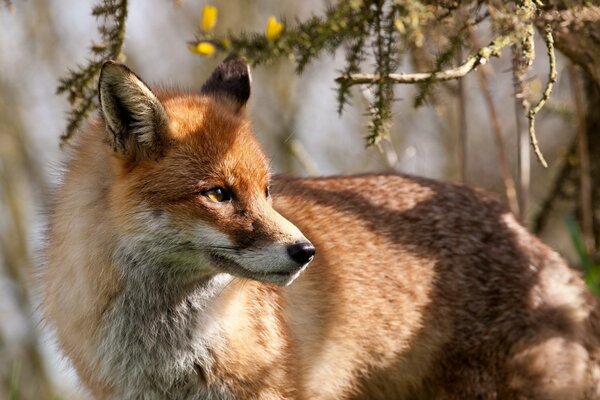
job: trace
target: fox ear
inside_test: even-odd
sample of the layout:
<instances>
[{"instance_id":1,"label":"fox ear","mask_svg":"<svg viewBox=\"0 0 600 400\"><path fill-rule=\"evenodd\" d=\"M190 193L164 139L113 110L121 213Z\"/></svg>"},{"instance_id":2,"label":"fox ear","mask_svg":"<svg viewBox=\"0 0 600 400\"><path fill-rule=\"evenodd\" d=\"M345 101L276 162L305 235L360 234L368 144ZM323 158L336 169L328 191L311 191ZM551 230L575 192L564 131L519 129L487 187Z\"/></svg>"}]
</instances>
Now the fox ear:
<instances>
[{"instance_id":1,"label":"fox ear","mask_svg":"<svg viewBox=\"0 0 600 400\"><path fill-rule=\"evenodd\" d=\"M101 110L109 136L109 140L116 151L124 155L133 161L150 158L156 159L161 153L168 122L166 111L154 93L130 70L124 65L111 61L106 61L102 67L99 80L99 97Z\"/></svg>"},{"instance_id":2,"label":"fox ear","mask_svg":"<svg viewBox=\"0 0 600 400\"><path fill-rule=\"evenodd\" d=\"M211 76L203 86L201 90L203 94L211 95L232 101L238 111L244 107L250 97L251 77L248 65L240 58L233 56L228 56L214 71Z\"/></svg>"}]
</instances>

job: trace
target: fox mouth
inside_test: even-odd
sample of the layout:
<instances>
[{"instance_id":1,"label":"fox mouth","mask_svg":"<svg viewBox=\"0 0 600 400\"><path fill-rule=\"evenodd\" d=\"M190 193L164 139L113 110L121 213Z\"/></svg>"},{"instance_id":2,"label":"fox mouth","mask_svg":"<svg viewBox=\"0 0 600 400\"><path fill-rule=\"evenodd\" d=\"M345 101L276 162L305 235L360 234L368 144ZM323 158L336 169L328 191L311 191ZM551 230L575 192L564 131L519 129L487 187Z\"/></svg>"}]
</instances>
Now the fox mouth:
<instances>
[{"instance_id":1,"label":"fox mouth","mask_svg":"<svg viewBox=\"0 0 600 400\"><path fill-rule=\"evenodd\" d=\"M271 283L282 286L286 286L293 282L307 266L309 264L300 265L296 268L290 270L272 271L257 272L248 270L235 261L225 256L214 253L210 253L209 257L213 265L226 272L239 277L245 278L268 283Z\"/></svg>"}]
</instances>

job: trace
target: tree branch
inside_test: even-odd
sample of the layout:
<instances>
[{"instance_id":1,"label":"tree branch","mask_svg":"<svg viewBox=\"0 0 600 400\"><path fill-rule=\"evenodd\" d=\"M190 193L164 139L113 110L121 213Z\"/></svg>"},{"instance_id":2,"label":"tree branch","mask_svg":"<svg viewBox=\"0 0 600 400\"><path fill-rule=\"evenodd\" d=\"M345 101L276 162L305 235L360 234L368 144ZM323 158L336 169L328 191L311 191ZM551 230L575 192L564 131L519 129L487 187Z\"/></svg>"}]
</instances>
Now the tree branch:
<instances>
[{"instance_id":1,"label":"tree branch","mask_svg":"<svg viewBox=\"0 0 600 400\"><path fill-rule=\"evenodd\" d=\"M554 49L554 42L550 25L546 25L544 38L547 48L549 60L549 78L542 96L536 105L530 108L528 112L529 126L529 131L530 143L540 163L546 168L548 165L540 149L535 130L535 119L536 115L543 107L549 98L557 77L555 52Z\"/></svg>"},{"instance_id":2,"label":"tree branch","mask_svg":"<svg viewBox=\"0 0 600 400\"><path fill-rule=\"evenodd\" d=\"M428 81L428 80L443 81L457 79L463 77L480 65L486 64L491 57L498 57L503 49L515 43L516 39L511 35L504 35L498 37L487 46L483 47L476 53L467 58L465 62L459 66L454 68L441 71L437 71L421 73L391 73L384 79L395 84L411 84ZM349 86L361 84L372 84L382 81L382 77L377 74L371 74L357 73L355 74L343 75L337 78L336 81Z\"/></svg>"},{"instance_id":3,"label":"tree branch","mask_svg":"<svg viewBox=\"0 0 600 400\"><path fill-rule=\"evenodd\" d=\"M554 205L559 198L566 198L570 200L573 195L567 193L566 188L570 185L578 185L574 178L574 165L570 160L575 157L576 147L576 138L563 158L564 160L563 164L554 181L546 197L543 201L539 210L533 220L533 232L536 234L540 234L546 226L551 214L554 209Z\"/></svg>"}]
</instances>

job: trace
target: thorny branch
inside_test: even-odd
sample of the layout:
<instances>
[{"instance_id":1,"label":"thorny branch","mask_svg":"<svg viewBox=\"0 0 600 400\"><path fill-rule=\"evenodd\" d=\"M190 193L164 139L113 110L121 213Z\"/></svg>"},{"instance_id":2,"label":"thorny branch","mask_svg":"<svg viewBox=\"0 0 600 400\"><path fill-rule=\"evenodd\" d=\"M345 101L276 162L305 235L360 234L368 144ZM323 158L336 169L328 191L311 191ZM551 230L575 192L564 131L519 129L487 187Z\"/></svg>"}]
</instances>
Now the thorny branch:
<instances>
[{"instance_id":1,"label":"thorny branch","mask_svg":"<svg viewBox=\"0 0 600 400\"><path fill-rule=\"evenodd\" d=\"M368 144L372 145L385 136L385 126L390 120L393 97L392 84L432 83L459 79L500 54L505 47L518 47L524 53L519 57L529 65L533 59L534 23L543 6L541 0L522 0L515 10L508 2L506 8L488 4L485 13L480 14L480 9L486 3L482 1L466 4L470 12L476 12L473 25L484 19L491 19L494 31L501 33L487 46L483 47L455 68L415 73L394 73L405 46L397 46L399 33L404 29L408 33L399 37L410 46L423 45L423 30L444 19L459 7L456 3L435 6L426 2L387 2L383 0L364 1L340 1L327 9L323 16L314 16L285 29L273 38L258 34L229 34L221 38L205 31L192 43L207 43L215 51L243 55L253 64L265 63L283 56L295 58L299 72L322 51L334 51L346 43L352 43L347 52L347 66L337 79L340 108L347 100L349 87L364 84L373 85L375 92L380 94L371 105L371 123ZM58 93L66 93L71 107L66 132L61 138L62 145L68 141L96 104L96 82L103 60L118 58L122 55L128 0L100 0L92 13L104 21L98 28L103 42L91 46L92 58L88 63L61 80ZM547 165L540 150L535 133L535 116L547 101L556 78L553 38L549 22L546 28L545 39L550 60L550 71L548 84L540 101L532 108L527 103L530 141L542 165ZM372 57L375 62L375 73L359 73L360 64ZM370 40L379 46L371 54L366 45Z\"/></svg>"},{"instance_id":2,"label":"thorny branch","mask_svg":"<svg viewBox=\"0 0 600 400\"><path fill-rule=\"evenodd\" d=\"M125 35L125 31L128 6L128 0L103 0L94 7L92 13L96 18L100 18L104 21L98 28L102 41L94 44L89 48L94 58L89 60L87 66L79 66L77 71L70 71L70 76L60 79L57 94L66 93L71 109L68 114L69 115L67 127L60 139L62 147L68 142L84 120L94 108L96 100L96 84L101 67L104 61L112 59L118 59L122 57Z\"/></svg>"}]
</instances>

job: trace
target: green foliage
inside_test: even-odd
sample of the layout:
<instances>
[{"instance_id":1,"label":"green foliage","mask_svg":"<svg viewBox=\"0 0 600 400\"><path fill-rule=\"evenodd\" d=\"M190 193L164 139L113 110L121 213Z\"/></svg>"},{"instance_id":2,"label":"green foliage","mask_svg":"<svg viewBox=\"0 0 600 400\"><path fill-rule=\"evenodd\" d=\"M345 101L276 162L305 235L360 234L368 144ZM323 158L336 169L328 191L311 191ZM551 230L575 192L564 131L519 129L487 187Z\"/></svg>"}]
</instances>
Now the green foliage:
<instances>
[{"instance_id":1,"label":"green foliage","mask_svg":"<svg viewBox=\"0 0 600 400\"><path fill-rule=\"evenodd\" d=\"M211 42L219 50L244 56L253 65L267 63L281 56L285 56L295 60L298 72L302 72L306 65L324 51L332 53L341 46L346 45L346 65L342 72L347 75L360 72L361 65L370 55L374 56L376 68L383 78L373 86L371 108L372 121L368 138L369 144L374 144L382 137L386 136L392 114L391 105L393 98L392 83L385 78L397 67L396 56L393 46L399 36L394 24L399 7L387 7L384 0L360 1L341 1L335 6L328 8L323 16L314 16L303 22L297 21L294 27L287 26L279 37L271 39L262 34L252 34L242 33L219 38L204 32L197 38L198 42ZM343 82L338 82L338 112L342 111L350 96L350 85Z\"/></svg>"},{"instance_id":2,"label":"green foliage","mask_svg":"<svg viewBox=\"0 0 600 400\"><path fill-rule=\"evenodd\" d=\"M393 113L394 85L402 83L419 83L419 92L415 100L415 106L422 105L440 80L459 79L493 56L498 56L503 47L511 46L518 50L515 77L524 87L524 77L534 57L533 46L534 18L542 12L541 2L534 0L523 0L515 2L490 2L481 0L432 2L423 0L341 0L320 15L315 15L304 21L296 21L292 24L273 22L266 33L231 33L219 38L211 32L217 17L216 7L209 7L214 13L206 17L212 20L197 36L190 47L192 51L205 56L211 56L215 51L243 56L253 65L268 63L282 57L293 59L299 73L315 58L324 52L332 53L341 48L345 50L346 62L337 81L338 112L342 112L351 97L350 87L360 84L369 103L370 122L366 142L369 147L388 137ZM92 13L103 21L98 28L102 42L91 46L91 57L85 66L80 66L59 82L58 93L65 93L71 105L66 132L62 137L63 144L70 138L95 105L98 73L104 60L120 58L122 54L127 12L127 0L101 0ZM451 63L465 44L470 29L484 20L491 20L496 45L475 50L459 67L452 67ZM416 48L426 49L425 53L439 53L432 64L433 70L425 73L405 74L396 73L406 52ZM549 97L555 77L551 74L550 81L542 99L535 108L529 108L531 141L540 161L544 164L535 136L534 123L535 115ZM365 64L371 64L371 74L361 74ZM548 54L553 60L550 31Z\"/></svg>"},{"instance_id":3,"label":"green foliage","mask_svg":"<svg viewBox=\"0 0 600 400\"><path fill-rule=\"evenodd\" d=\"M371 122L369 126L369 135L366 137L368 146L376 145L382 138L388 138L392 115L391 105L394 97L393 84L389 78L390 74L395 71L397 67L396 56L394 49L397 33L395 26L396 14L399 8L393 5L388 12L385 11L383 0L375 3L376 9L375 18L373 26L373 34L375 37L374 50L375 66L377 73L380 78L373 90L373 100L371 103Z\"/></svg>"},{"instance_id":4,"label":"green foliage","mask_svg":"<svg viewBox=\"0 0 600 400\"><path fill-rule=\"evenodd\" d=\"M464 2L450 1L433 2L422 0L353 0L339 2L331 7L321 16L313 16L305 21L296 21L275 38L259 33L231 33L221 38L207 31L200 32L193 43L197 45L201 43L210 44L218 51L243 56L254 65L267 63L284 56L295 61L298 72L302 72L306 65L324 51L333 52L341 47L346 52L346 62L337 81L338 112L342 112L344 105L348 103L351 96L350 88L357 84L363 84L363 92L369 103L370 124L366 141L368 146L376 145L380 140L388 137L392 116L392 105L394 98L393 85L400 83L419 83L419 91L415 101L415 107L424 104L437 81L460 78L488 59L479 58L466 68L446 74L444 68L454 69L451 64L465 44L472 28L484 20L491 20L494 31L501 32L496 36L503 39L503 46L495 48L492 55L497 57L502 47L509 45L523 49L519 54L519 58L526 67L517 74L517 78L522 79L534 56L531 44L534 30L533 24L534 18L541 10L541 3L530 0L515 2L488 2L473 0ZM406 51L415 48L427 48L431 53L439 52L433 64L433 70L427 73L425 78L419 74L395 74ZM372 65L370 75L360 73L367 63ZM486 48L478 50L466 60L473 59ZM536 136L532 135L532 144Z\"/></svg>"},{"instance_id":5,"label":"green foliage","mask_svg":"<svg viewBox=\"0 0 600 400\"><path fill-rule=\"evenodd\" d=\"M578 255L580 265L584 273L584 278L587 285L589 286L593 293L600 297L600 264L594 262L588 253L588 252L584 243L583 236L578 224L572 215L569 215L564 219L573 244Z\"/></svg>"},{"instance_id":6,"label":"green foliage","mask_svg":"<svg viewBox=\"0 0 600 400\"><path fill-rule=\"evenodd\" d=\"M399 38L399 31L394 27L403 8L398 4L390 4L383 0L365 1L342 1L326 10L323 16L314 16L303 22L297 20L293 27L286 24L286 29L276 38L269 38L263 34L249 34L244 32L220 38L208 32L201 32L195 41L212 43L219 51L240 55L254 65L263 64L283 56L290 58L295 61L298 72L302 72L306 65L324 51L332 53L341 46L346 47L346 65L342 71L345 76L360 72L363 62L370 58L374 58L375 69L382 78L371 85L370 113L371 121L367 143L371 146L388 135L390 121L392 116L391 106L393 99L393 83L386 77L398 67L398 58L395 45ZM349 102L351 84L339 80L338 85L338 111L342 112L344 105Z\"/></svg>"},{"instance_id":7,"label":"green foliage","mask_svg":"<svg viewBox=\"0 0 600 400\"><path fill-rule=\"evenodd\" d=\"M70 71L68 76L60 79L57 94L66 94L71 107L68 116L68 121L66 131L61 137L61 143L68 141L84 120L95 107L97 100L97 81L101 67L104 61L112 59L118 59L122 56L123 46L125 38L125 26L128 4L127 0L103 0L93 8L92 13L97 19L101 19L102 23L98 27L101 41L93 44L90 48L91 56L86 65L79 65L76 70Z\"/></svg>"},{"instance_id":8,"label":"green foliage","mask_svg":"<svg viewBox=\"0 0 600 400\"><path fill-rule=\"evenodd\" d=\"M309 62L323 51L333 52L344 42L351 39L361 37L365 26L369 24L373 17L370 8L356 2L350 1L328 9L322 17L314 16L301 23L297 21L296 27L287 27L277 38L269 38L264 34L243 32L222 38L215 37L210 32L203 32L197 37L196 42L211 42L218 50L228 53L233 53L244 57L254 65L268 63L282 56L289 56L295 59L298 71L300 73Z\"/></svg>"}]
</instances>

